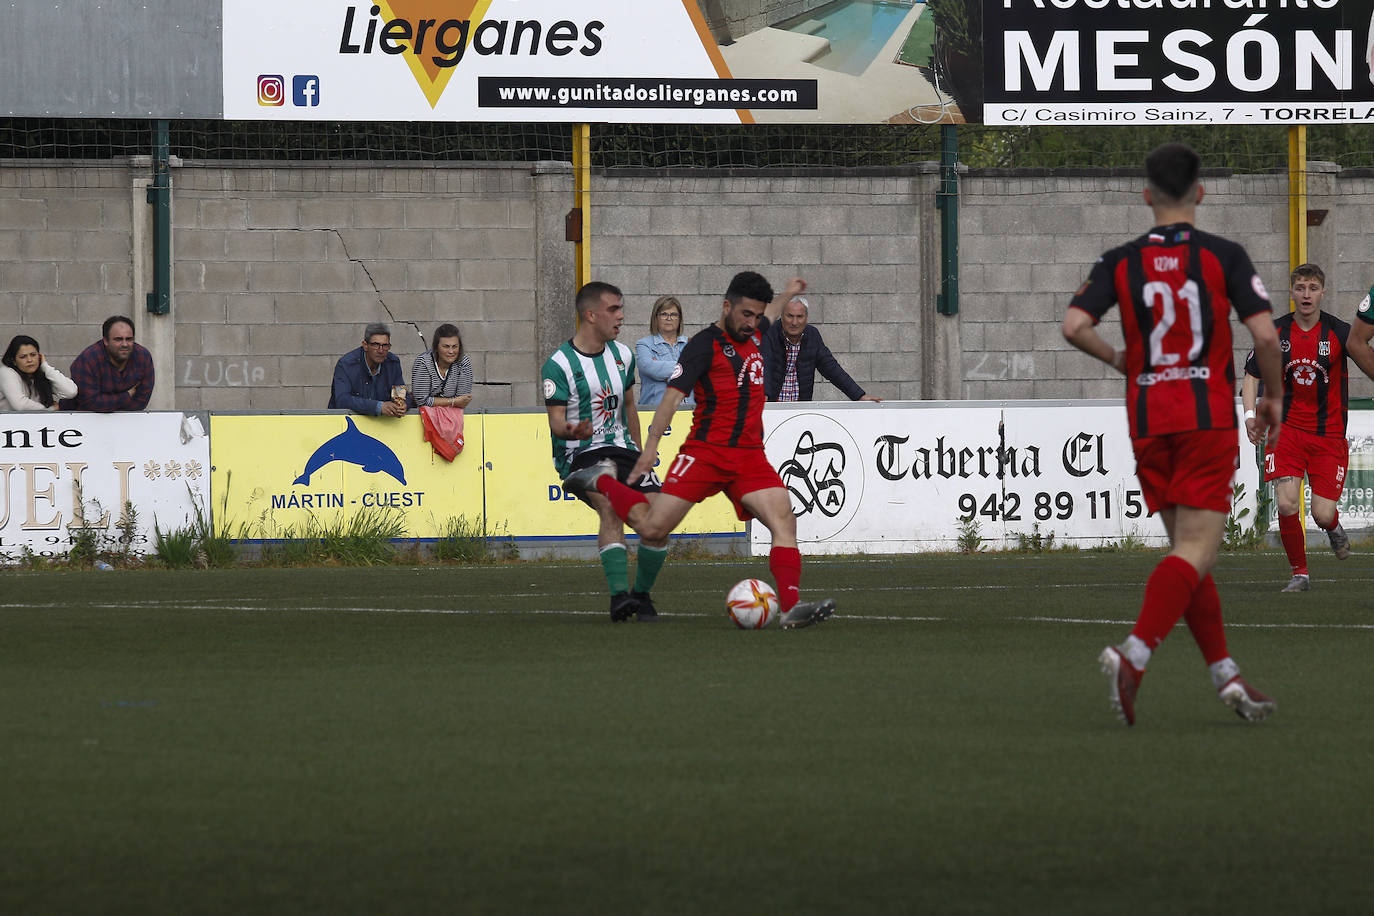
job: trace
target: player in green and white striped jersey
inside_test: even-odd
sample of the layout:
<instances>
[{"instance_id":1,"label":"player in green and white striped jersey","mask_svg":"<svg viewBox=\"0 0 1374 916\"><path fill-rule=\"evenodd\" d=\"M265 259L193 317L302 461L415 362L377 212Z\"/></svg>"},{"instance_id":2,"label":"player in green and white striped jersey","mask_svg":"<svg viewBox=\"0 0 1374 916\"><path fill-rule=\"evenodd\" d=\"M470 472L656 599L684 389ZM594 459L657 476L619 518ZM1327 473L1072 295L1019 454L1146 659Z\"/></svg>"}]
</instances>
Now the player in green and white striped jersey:
<instances>
[{"instance_id":1,"label":"player in green and white striped jersey","mask_svg":"<svg viewBox=\"0 0 1374 916\"><path fill-rule=\"evenodd\" d=\"M547 359L542 370L543 391L552 436L554 465L562 480L574 471L602 461L613 462L618 479L641 492L657 494L660 484L652 470L632 482L627 476L641 454L640 423L633 389L636 373L634 350L616 340L625 314L621 290L609 284L593 281L577 292L576 305L579 321L576 333ZM582 497L600 516L598 543L600 558L611 594L610 614L614 623L634 618L644 623L658 618L649 592L667 556L667 538L656 543L641 539L634 588L630 587L624 526L604 496L594 491Z\"/></svg>"}]
</instances>

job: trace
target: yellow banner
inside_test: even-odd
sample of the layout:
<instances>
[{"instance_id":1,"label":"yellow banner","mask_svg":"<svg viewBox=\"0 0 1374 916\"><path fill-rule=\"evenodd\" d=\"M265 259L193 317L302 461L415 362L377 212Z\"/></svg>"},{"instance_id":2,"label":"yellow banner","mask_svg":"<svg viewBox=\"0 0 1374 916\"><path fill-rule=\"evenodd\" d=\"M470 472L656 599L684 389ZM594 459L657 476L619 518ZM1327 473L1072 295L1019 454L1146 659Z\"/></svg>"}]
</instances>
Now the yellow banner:
<instances>
[{"instance_id":1,"label":"yellow banner","mask_svg":"<svg viewBox=\"0 0 1374 916\"><path fill-rule=\"evenodd\" d=\"M331 528L365 510L400 513L408 538L442 538L446 521L462 517L473 523L486 518L486 532L519 540L596 537L598 516L575 498L563 492L552 462L551 438L545 413L532 414L469 413L464 420L465 449L451 465L433 453L416 414L398 419L364 417L342 413L315 415L212 415L210 442L212 504L217 534L250 539L289 537L313 524ZM718 494L692 509L677 534L742 535L745 529L728 500ZM660 473L676 456L682 435L672 427L663 436L659 460ZM690 413L680 412L682 433L690 427ZM647 430L653 414L642 413L641 427Z\"/></svg>"},{"instance_id":2,"label":"yellow banner","mask_svg":"<svg viewBox=\"0 0 1374 916\"><path fill-rule=\"evenodd\" d=\"M216 531L222 535L254 539L279 537L301 532L313 521L329 528L365 510L401 513L408 537L433 538L441 535L445 521L462 516L474 522L482 518L482 424L479 417L469 416L464 428L465 449L451 464L435 454L424 438L418 414L400 418L372 418L340 413L327 415L211 416L211 481Z\"/></svg>"},{"instance_id":3,"label":"yellow banner","mask_svg":"<svg viewBox=\"0 0 1374 916\"><path fill-rule=\"evenodd\" d=\"M552 441L546 414L486 414L485 459L487 470L487 518L498 526L504 522L515 537L594 537L598 530L598 515L574 497L563 492L552 459ZM742 534L745 529L726 497L717 494L691 510L676 534ZM678 412L679 424L666 431L661 443L658 468L660 476L676 455L684 433L690 428L691 413ZM641 412L641 429L647 433L653 415Z\"/></svg>"}]
</instances>

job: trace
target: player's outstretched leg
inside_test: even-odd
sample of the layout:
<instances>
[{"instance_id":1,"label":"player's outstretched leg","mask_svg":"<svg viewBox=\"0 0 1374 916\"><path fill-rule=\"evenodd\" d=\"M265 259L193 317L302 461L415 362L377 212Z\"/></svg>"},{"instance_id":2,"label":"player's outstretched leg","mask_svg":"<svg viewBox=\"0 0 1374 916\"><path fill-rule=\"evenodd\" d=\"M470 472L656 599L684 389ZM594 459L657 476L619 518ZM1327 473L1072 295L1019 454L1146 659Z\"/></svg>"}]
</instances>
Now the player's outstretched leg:
<instances>
[{"instance_id":1,"label":"player's outstretched leg","mask_svg":"<svg viewBox=\"0 0 1374 916\"><path fill-rule=\"evenodd\" d=\"M1110 646L1103 649L1098 658L1103 673L1108 678L1110 686L1110 703L1118 716L1127 726L1133 726L1135 719L1135 700L1144 671L1135 667L1120 649Z\"/></svg>"},{"instance_id":2,"label":"player's outstretched leg","mask_svg":"<svg viewBox=\"0 0 1374 916\"><path fill-rule=\"evenodd\" d=\"M834 599L826 599L815 602L799 602L780 616L780 625L782 629L790 629L803 628L824 621L832 616L836 608L836 603Z\"/></svg>"},{"instance_id":3,"label":"player's outstretched leg","mask_svg":"<svg viewBox=\"0 0 1374 916\"><path fill-rule=\"evenodd\" d=\"M584 497L595 490L596 481L603 476L609 475L614 477L616 470L614 462L609 459L603 459L595 463L575 471L565 478L562 484L564 490L578 497Z\"/></svg>"},{"instance_id":4,"label":"player's outstretched leg","mask_svg":"<svg viewBox=\"0 0 1374 916\"><path fill-rule=\"evenodd\" d=\"M1218 695L1222 702L1247 721L1256 722L1264 720L1277 709L1276 701L1252 687L1238 674L1226 682L1219 690Z\"/></svg>"}]
</instances>

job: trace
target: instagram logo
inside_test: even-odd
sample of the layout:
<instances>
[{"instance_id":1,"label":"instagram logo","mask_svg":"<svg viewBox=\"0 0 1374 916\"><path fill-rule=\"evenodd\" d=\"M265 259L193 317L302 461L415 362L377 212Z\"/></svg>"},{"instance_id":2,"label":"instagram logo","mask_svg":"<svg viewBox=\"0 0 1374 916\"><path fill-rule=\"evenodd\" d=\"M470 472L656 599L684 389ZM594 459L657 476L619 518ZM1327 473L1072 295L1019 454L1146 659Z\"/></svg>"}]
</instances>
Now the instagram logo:
<instances>
[{"instance_id":1,"label":"instagram logo","mask_svg":"<svg viewBox=\"0 0 1374 916\"><path fill-rule=\"evenodd\" d=\"M284 102L284 78L280 75L260 75L257 80L258 105L263 106L282 106Z\"/></svg>"}]
</instances>

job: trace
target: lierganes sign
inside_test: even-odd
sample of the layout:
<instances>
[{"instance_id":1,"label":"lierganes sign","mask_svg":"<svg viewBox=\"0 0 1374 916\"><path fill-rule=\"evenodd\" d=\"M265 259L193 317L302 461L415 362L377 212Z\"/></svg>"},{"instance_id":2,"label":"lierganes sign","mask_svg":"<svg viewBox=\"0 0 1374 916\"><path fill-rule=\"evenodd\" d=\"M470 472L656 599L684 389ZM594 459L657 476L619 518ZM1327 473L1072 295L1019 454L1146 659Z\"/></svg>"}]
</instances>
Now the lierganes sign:
<instances>
[{"instance_id":1,"label":"lierganes sign","mask_svg":"<svg viewBox=\"0 0 1374 916\"><path fill-rule=\"evenodd\" d=\"M740 124L754 121L756 111L813 117L818 106L817 80L799 61L786 75L756 68L734 73L693 0L362 0L223 0L223 115L229 119L475 121L545 120Z\"/></svg>"}]
</instances>

